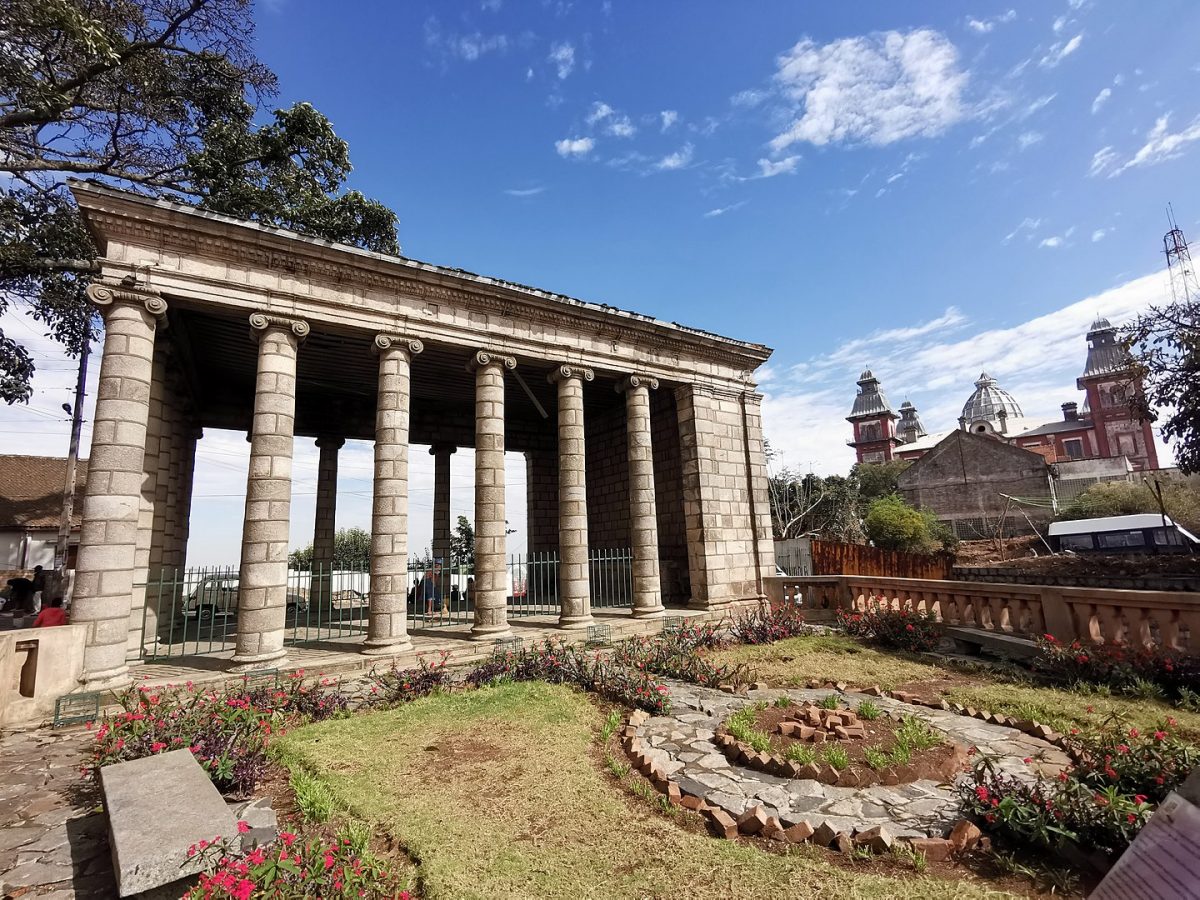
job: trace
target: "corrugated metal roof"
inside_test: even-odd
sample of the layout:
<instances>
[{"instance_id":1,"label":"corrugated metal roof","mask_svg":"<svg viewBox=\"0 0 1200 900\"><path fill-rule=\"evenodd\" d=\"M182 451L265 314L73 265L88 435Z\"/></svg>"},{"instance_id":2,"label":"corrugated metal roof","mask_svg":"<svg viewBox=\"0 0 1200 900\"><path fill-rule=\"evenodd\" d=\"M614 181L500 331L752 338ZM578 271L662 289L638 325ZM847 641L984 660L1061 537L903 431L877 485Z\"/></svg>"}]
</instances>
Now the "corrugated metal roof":
<instances>
[{"instance_id":1,"label":"corrugated metal roof","mask_svg":"<svg viewBox=\"0 0 1200 900\"><path fill-rule=\"evenodd\" d=\"M998 385L997 381L986 372L982 372L975 384L975 389L964 406L962 416L968 423L983 420L998 424L1002 409L1008 419L1023 418L1021 407L1009 393Z\"/></svg>"},{"instance_id":2,"label":"corrugated metal roof","mask_svg":"<svg viewBox=\"0 0 1200 900\"><path fill-rule=\"evenodd\" d=\"M1087 333L1088 353L1083 378L1123 371L1131 365L1133 360L1127 348L1117 340L1116 330L1106 318L1098 317Z\"/></svg>"},{"instance_id":3,"label":"corrugated metal roof","mask_svg":"<svg viewBox=\"0 0 1200 900\"><path fill-rule=\"evenodd\" d=\"M857 382L859 390L855 398L849 418L853 419L861 417L876 416L883 414L894 416L889 404L880 387L879 381L873 374L870 369L865 369Z\"/></svg>"}]
</instances>

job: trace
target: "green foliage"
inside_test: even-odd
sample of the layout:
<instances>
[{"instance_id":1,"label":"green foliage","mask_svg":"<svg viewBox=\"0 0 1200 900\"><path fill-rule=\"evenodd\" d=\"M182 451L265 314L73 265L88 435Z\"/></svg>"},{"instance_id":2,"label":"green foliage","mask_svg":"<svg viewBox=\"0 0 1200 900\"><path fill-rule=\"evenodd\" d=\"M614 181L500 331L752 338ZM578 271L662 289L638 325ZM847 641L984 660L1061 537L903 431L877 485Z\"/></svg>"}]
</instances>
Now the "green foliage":
<instances>
[{"instance_id":1,"label":"green foliage","mask_svg":"<svg viewBox=\"0 0 1200 900\"><path fill-rule=\"evenodd\" d=\"M319 824L329 822L335 809L335 799L331 790L325 782L302 769L292 770L290 781L295 797L296 804L306 820Z\"/></svg>"},{"instance_id":2,"label":"green foliage","mask_svg":"<svg viewBox=\"0 0 1200 900\"><path fill-rule=\"evenodd\" d=\"M892 757L888 752L879 748L869 747L864 749L864 757L869 767L878 771L886 768L892 764Z\"/></svg>"},{"instance_id":3,"label":"green foliage","mask_svg":"<svg viewBox=\"0 0 1200 900\"><path fill-rule=\"evenodd\" d=\"M899 476L913 464L909 460L893 460L881 463L856 463L851 470L851 477L857 480L860 496L867 505L877 499L897 494Z\"/></svg>"},{"instance_id":4,"label":"green foliage","mask_svg":"<svg viewBox=\"0 0 1200 900\"><path fill-rule=\"evenodd\" d=\"M613 709L609 713L601 729L600 736L600 740L602 744L607 742L620 726L621 718L619 710Z\"/></svg>"},{"instance_id":5,"label":"green foliage","mask_svg":"<svg viewBox=\"0 0 1200 900\"><path fill-rule=\"evenodd\" d=\"M370 533L359 527L339 529L335 535L333 565L335 569L345 569L365 571L369 568L371 554L370 549L371 540ZM289 568L301 570L310 570L313 564L313 547L311 543L305 547L290 554L288 562Z\"/></svg>"},{"instance_id":6,"label":"green foliage","mask_svg":"<svg viewBox=\"0 0 1200 900\"><path fill-rule=\"evenodd\" d=\"M1159 514L1163 510L1152 488L1144 483L1114 482L1099 482L1082 493L1060 513L1060 518L1070 520L1136 514ZM1167 481L1162 483L1163 505L1171 518L1190 531L1200 528L1200 490L1190 481Z\"/></svg>"},{"instance_id":7,"label":"green foliage","mask_svg":"<svg viewBox=\"0 0 1200 900\"><path fill-rule=\"evenodd\" d=\"M1177 464L1185 474L1200 472L1200 296L1180 296L1168 305L1151 307L1122 330L1120 341L1132 351L1133 363L1125 387L1130 410L1144 420L1155 421L1162 410L1161 434L1170 443Z\"/></svg>"},{"instance_id":8,"label":"green foliage","mask_svg":"<svg viewBox=\"0 0 1200 900\"><path fill-rule=\"evenodd\" d=\"M777 708L788 708L792 703L791 698L785 695L782 695L775 700L774 705Z\"/></svg>"},{"instance_id":9,"label":"green foliage","mask_svg":"<svg viewBox=\"0 0 1200 900\"><path fill-rule=\"evenodd\" d=\"M858 718L867 721L873 721L878 719L881 715L881 711L877 704L869 700L864 700L859 705L856 711Z\"/></svg>"},{"instance_id":10,"label":"green foliage","mask_svg":"<svg viewBox=\"0 0 1200 900\"><path fill-rule=\"evenodd\" d=\"M881 549L920 553L930 553L951 548L955 542L953 536L945 526L938 522L931 510L914 508L897 495L893 494L870 501L863 523L864 531L873 544Z\"/></svg>"},{"instance_id":11,"label":"green foliage","mask_svg":"<svg viewBox=\"0 0 1200 900\"><path fill-rule=\"evenodd\" d=\"M771 740L769 735L755 728L755 718L759 708L752 706L743 708L729 718L726 724L727 731L737 740L749 745L757 752L769 752L771 745Z\"/></svg>"},{"instance_id":12,"label":"green foliage","mask_svg":"<svg viewBox=\"0 0 1200 900\"><path fill-rule=\"evenodd\" d=\"M130 0L96 3L79 0L9 0L3 4L4 39L0 44L0 291L0 314L13 302L22 303L71 354L78 354L96 327L84 291L94 275L96 250L65 183L68 177L98 179L109 184L390 254L398 252L394 214L381 204L342 188L350 169L347 147L320 113L304 102L278 111L264 124L256 123L262 102L276 92L276 77L255 57L251 0ZM10 403L28 400L34 366L21 344L0 333L0 398Z\"/></svg>"},{"instance_id":13,"label":"green foliage","mask_svg":"<svg viewBox=\"0 0 1200 900\"><path fill-rule=\"evenodd\" d=\"M923 721L911 716L905 716L900 719L900 724L896 731L895 736L897 743L908 746L915 750L924 750L940 745L943 741L942 737Z\"/></svg>"},{"instance_id":14,"label":"green foliage","mask_svg":"<svg viewBox=\"0 0 1200 900\"><path fill-rule=\"evenodd\" d=\"M609 751L606 750L604 756L605 766L613 776L619 780L623 779L630 772L630 766L626 763L622 762Z\"/></svg>"},{"instance_id":15,"label":"green foliage","mask_svg":"<svg viewBox=\"0 0 1200 900\"><path fill-rule=\"evenodd\" d=\"M828 694L817 701L817 705L822 708L830 710L835 710L839 709L841 705L841 701L838 695L834 694Z\"/></svg>"},{"instance_id":16,"label":"green foliage","mask_svg":"<svg viewBox=\"0 0 1200 900\"><path fill-rule=\"evenodd\" d=\"M457 519L457 523L451 535L450 545L452 558L460 565L466 566L473 573L475 538L474 530L470 521L464 516L460 515Z\"/></svg>"},{"instance_id":17,"label":"green foliage","mask_svg":"<svg viewBox=\"0 0 1200 900\"><path fill-rule=\"evenodd\" d=\"M830 746L824 750L823 757L825 762L835 769L839 771L849 766L849 756L845 748L838 746Z\"/></svg>"},{"instance_id":18,"label":"green foliage","mask_svg":"<svg viewBox=\"0 0 1200 900\"><path fill-rule=\"evenodd\" d=\"M787 746L784 752L784 758L800 765L806 765L814 763L817 758L817 754L814 748L810 745L794 742Z\"/></svg>"}]
</instances>

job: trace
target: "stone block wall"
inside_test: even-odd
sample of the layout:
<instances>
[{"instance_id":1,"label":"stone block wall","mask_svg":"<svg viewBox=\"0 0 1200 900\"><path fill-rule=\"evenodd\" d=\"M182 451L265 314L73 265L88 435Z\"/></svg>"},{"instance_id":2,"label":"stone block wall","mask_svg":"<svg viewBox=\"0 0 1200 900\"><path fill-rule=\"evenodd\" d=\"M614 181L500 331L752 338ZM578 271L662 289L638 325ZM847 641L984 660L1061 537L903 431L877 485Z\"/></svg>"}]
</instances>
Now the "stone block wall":
<instances>
[{"instance_id":1,"label":"stone block wall","mask_svg":"<svg viewBox=\"0 0 1200 900\"><path fill-rule=\"evenodd\" d=\"M593 413L586 421L586 463L589 541L591 547L601 549L630 547L629 490L625 411L623 402L600 414Z\"/></svg>"},{"instance_id":2,"label":"stone block wall","mask_svg":"<svg viewBox=\"0 0 1200 900\"><path fill-rule=\"evenodd\" d=\"M530 553L558 552L558 466L557 451L552 449L526 450L527 536L527 548Z\"/></svg>"},{"instance_id":3,"label":"stone block wall","mask_svg":"<svg viewBox=\"0 0 1200 900\"><path fill-rule=\"evenodd\" d=\"M685 605L690 598L690 588L680 452L678 413L673 392L665 387L650 392L651 414L651 429L653 452L661 586L663 602L670 605Z\"/></svg>"}]
</instances>

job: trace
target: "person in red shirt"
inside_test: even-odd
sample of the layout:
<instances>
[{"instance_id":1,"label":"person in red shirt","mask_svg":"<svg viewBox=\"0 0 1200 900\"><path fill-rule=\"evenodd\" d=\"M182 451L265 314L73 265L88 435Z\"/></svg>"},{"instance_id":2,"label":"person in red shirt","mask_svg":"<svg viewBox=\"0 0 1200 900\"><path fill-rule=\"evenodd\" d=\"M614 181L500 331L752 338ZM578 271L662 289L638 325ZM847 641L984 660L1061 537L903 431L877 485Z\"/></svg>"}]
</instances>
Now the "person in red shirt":
<instances>
[{"instance_id":1,"label":"person in red shirt","mask_svg":"<svg viewBox=\"0 0 1200 900\"><path fill-rule=\"evenodd\" d=\"M68 617L66 612L62 607L62 597L51 600L48 606L43 607L35 620L33 627L50 627L68 624Z\"/></svg>"}]
</instances>

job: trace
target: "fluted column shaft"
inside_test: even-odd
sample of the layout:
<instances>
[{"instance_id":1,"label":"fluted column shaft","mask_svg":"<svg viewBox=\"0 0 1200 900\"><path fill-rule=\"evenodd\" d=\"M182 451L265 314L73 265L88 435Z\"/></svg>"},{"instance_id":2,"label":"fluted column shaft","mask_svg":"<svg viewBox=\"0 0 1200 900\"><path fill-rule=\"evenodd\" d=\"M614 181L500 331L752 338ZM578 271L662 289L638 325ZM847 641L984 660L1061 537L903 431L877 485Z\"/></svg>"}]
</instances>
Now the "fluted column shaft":
<instances>
[{"instance_id":1,"label":"fluted column shaft","mask_svg":"<svg viewBox=\"0 0 1200 900\"><path fill-rule=\"evenodd\" d=\"M658 538L649 390L657 387L657 379L631 375L617 386L626 396L629 499L633 578L633 613L635 617L654 617L664 614L661 593Z\"/></svg>"},{"instance_id":2,"label":"fluted column shaft","mask_svg":"<svg viewBox=\"0 0 1200 900\"><path fill-rule=\"evenodd\" d=\"M373 655L393 654L412 649L407 631L408 551L408 457L410 402L410 358L424 349L421 341L383 334L375 336L375 348L379 358L374 460L375 465L372 515L370 606L368 636L362 652Z\"/></svg>"},{"instance_id":3,"label":"fluted column shaft","mask_svg":"<svg viewBox=\"0 0 1200 900\"><path fill-rule=\"evenodd\" d=\"M296 371L299 342L308 332L308 323L255 313L250 317L251 335L258 340L256 387L250 438L250 453L238 594L238 631L233 666L236 672L285 663L286 653L283 644L286 627L287 584L296 390Z\"/></svg>"},{"instance_id":4,"label":"fluted column shaft","mask_svg":"<svg viewBox=\"0 0 1200 900\"><path fill-rule=\"evenodd\" d=\"M328 601L332 587L331 574L334 561L338 465L338 452L346 440L339 436L322 436L315 441L319 451L313 544L312 549L312 573L309 592L309 602Z\"/></svg>"},{"instance_id":5,"label":"fluted column shaft","mask_svg":"<svg viewBox=\"0 0 1200 900\"><path fill-rule=\"evenodd\" d=\"M585 628L592 623L588 549L588 518L586 488L584 407L583 402L583 382L593 380L593 372L586 368L564 365L549 376L550 382L556 382L558 390L559 514L559 577L560 627L571 629Z\"/></svg>"},{"instance_id":6,"label":"fluted column shaft","mask_svg":"<svg viewBox=\"0 0 1200 900\"><path fill-rule=\"evenodd\" d=\"M129 680L126 659L149 411L153 353L157 322L166 312L166 302L156 296L95 284L86 289L89 297L100 309L106 323L89 461L89 474L81 508L81 529L71 616L73 623L87 625L82 683L91 690L120 686Z\"/></svg>"},{"instance_id":7,"label":"fluted column shaft","mask_svg":"<svg viewBox=\"0 0 1200 900\"><path fill-rule=\"evenodd\" d=\"M476 376L475 495L474 623L471 637L480 640L497 639L511 634L507 619L508 576L505 555L504 385L504 370L516 368L515 358L479 351L468 366Z\"/></svg>"}]
</instances>

